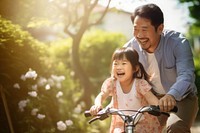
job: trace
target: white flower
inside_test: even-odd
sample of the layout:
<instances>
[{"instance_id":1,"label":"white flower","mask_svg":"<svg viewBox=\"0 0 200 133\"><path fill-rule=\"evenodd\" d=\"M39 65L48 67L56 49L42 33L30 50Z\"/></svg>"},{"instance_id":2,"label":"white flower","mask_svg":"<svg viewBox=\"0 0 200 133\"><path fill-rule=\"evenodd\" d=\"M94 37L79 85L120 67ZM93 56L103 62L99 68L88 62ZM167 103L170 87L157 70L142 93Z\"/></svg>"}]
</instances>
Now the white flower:
<instances>
[{"instance_id":1,"label":"white flower","mask_svg":"<svg viewBox=\"0 0 200 133\"><path fill-rule=\"evenodd\" d=\"M62 87L61 83L57 83L56 86L56 87L60 89Z\"/></svg>"},{"instance_id":2,"label":"white flower","mask_svg":"<svg viewBox=\"0 0 200 133\"><path fill-rule=\"evenodd\" d=\"M36 91L38 86L36 85L38 84L34 85L31 86L32 90L35 90Z\"/></svg>"},{"instance_id":3,"label":"white flower","mask_svg":"<svg viewBox=\"0 0 200 133\"><path fill-rule=\"evenodd\" d=\"M40 109L35 108L33 110L32 108L31 115L36 115L39 110Z\"/></svg>"},{"instance_id":4,"label":"white flower","mask_svg":"<svg viewBox=\"0 0 200 133\"><path fill-rule=\"evenodd\" d=\"M83 101L80 102L81 107L85 107L85 102Z\"/></svg>"},{"instance_id":5,"label":"white flower","mask_svg":"<svg viewBox=\"0 0 200 133\"><path fill-rule=\"evenodd\" d=\"M74 110L75 113L81 113L81 111L82 109L80 104L78 105L77 106Z\"/></svg>"},{"instance_id":6,"label":"white flower","mask_svg":"<svg viewBox=\"0 0 200 133\"><path fill-rule=\"evenodd\" d=\"M56 95L57 99L58 98L61 96L63 96L63 92L61 91L59 91Z\"/></svg>"},{"instance_id":7,"label":"white flower","mask_svg":"<svg viewBox=\"0 0 200 133\"><path fill-rule=\"evenodd\" d=\"M48 83L45 87L46 90L50 90L51 88L51 87Z\"/></svg>"},{"instance_id":8,"label":"white flower","mask_svg":"<svg viewBox=\"0 0 200 133\"><path fill-rule=\"evenodd\" d=\"M47 81L50 86L54 86L55 83L53 79L52 78L48 78L48 80Z\"/></svg>"},{"instance_id":9,"label":"white flower","mask_svg":"<svg viewBox=\"0 0 200 133\"><path fill-rule=\"evenodd\" d=\"M12 86L15 87L13 88L20 89L20 87L18 83L16 83Z\"/></svg>"},{"instance_id":10,"label":"white flower","mask_svg":"<svg viewBox=\"0 0 200 133\"><path fill-rule=\"evenodd\" d=\"M47 83L47 79L43 77L40 77L38 81L38 85L41 86L43 86Z\"/></svg>"},{"instance_id":11,"label":"white flower","mask_svg":"<svg viewBox=\"0 0 200 133\"><path fill-rule=\"evenodd\" d=\"M39 119L44 119L46 116L42 114L38 114L37 117Z\"/></svg>"},{"instance_id":12,"label":"white flower","mask_svg":"<svg viewBox=\"0 0 200 133\"><path fill-rule=\"evenodd\" d=\"M62 121L58 121L57 124L57 129L61 131L65 131L67 129L67 125Z\"/></svg>"},{"instance_id":13,"label":"white flower","mask_svg":"<svg viewBox=\"0 0 200 133\"><path fill-rule=\"evenodd\" d=\"M37 74L36 71L34 71L30 69L29 70L25 75L26 80L27 78L31 78L35 80L37 78Z\"/></svg>"},{"instance_id":14,"label":"white flower","mask_svg":"<svg viewBox=\"0 0 200 133\"><path fill-rule=\"evenodd\" d=\"M51 75L51 78L57 82L61 82L61 81L65 80L65 76L63 76Z\"/></svg>"},{"instance_id":15,"label":"white flower","mask_svg":"<svg viewBox=\"0 0 200 133\"><path fill-rule=\"evenodd\" d=\"M23 112L25 107L26 107L28 102L30 102L30 100L28 98L27 100L23 100L19 101L18 106L21 112Z\"/></svg>"},{"instance_id":16,"label":"white flower","mask_svg":"<svg viewBox=\"0 0 200 133\"><path fill-rule=\"evenodd\" d=\"M73 125L73 121L71 120L66 120L65 123L68 127L69 126Z\"/></svg>"},{"instance_id":17,"label":"white flower","mask_svg":"<svg viewBox=\"0 0 200 133\"><path fill-rule=\"evenodd\" d=\"M29 94L29 95L33 97L37 97L37 92L36 91L32 91L27 93Z\"/></svg>"},{"instance_id":18,"label":"white flower","mask_svg":"<svg viewBox=\"0 0 200 133\"><path fill-rule=\"evenodd\" d=\"M25 75L21 75L20 79L24 81L26 80Z\"/></svg>"}]
</instances>

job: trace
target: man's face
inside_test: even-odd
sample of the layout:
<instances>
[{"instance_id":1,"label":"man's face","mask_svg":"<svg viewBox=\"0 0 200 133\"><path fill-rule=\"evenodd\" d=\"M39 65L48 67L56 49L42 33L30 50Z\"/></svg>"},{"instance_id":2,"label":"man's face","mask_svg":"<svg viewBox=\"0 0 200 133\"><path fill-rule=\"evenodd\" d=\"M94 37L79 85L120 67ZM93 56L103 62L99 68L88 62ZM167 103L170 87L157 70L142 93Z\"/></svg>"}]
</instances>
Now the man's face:
<instances>
[{"instance_id":1,"label":"man's face","mask_svg":"<svg viewBox=\"0 0 200 133\"><path fill-rule=\"evenodd\" d=\"M153 52L154 52L158 45L160 40L160 35L163 29L163 25L160 25L157 30L157 32L153 25L151 25L151 21L148 19L142 17L136 16L133 24L133 33L134 37L135 37L142 48L148 52L152 53Z\"/></svg>"}]
</instances>

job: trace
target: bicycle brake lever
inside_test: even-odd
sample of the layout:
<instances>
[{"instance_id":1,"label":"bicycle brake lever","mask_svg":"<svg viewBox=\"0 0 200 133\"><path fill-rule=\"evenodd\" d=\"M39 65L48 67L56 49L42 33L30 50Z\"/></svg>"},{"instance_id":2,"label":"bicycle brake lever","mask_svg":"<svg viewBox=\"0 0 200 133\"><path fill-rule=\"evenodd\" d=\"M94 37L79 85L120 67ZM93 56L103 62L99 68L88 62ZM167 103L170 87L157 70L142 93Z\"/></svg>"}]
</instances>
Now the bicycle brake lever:
<instances>
[{"instance_id":1,"label":"bicycle brake lever","mask_svg":"<svg viewBox=\"0 0 200 133\"><path fill-rule=\"evenodd\" d=\"M149 109L148 113L155 116L160 116L161 114L159 107L160 106L151 105Z\"/></svg>"},{"instance_id":2,"label":"bicycle brake lever","mask_svg":"<svg viewBox=\"0 0 200 133\"><path fill-rule=\"evenodd\" d=\"M97 116L95 117L90 120L89 121L88 123L90 124L95 121L99 119L100 117L101 116Z\"/></svg>"},{"instance_id":3,"label":"bicycle brake lever","mask_svg":"<svg viewBox=\"0 0 200 133\"><path fill-rule=\"evenodd\" d=\"M103 109L98 112L97 114L99 117L100 115L99 120L103 120L109 117L108 115L109 109L110 108L105 108L107 109Z\"/></svg>"}]
</instances>

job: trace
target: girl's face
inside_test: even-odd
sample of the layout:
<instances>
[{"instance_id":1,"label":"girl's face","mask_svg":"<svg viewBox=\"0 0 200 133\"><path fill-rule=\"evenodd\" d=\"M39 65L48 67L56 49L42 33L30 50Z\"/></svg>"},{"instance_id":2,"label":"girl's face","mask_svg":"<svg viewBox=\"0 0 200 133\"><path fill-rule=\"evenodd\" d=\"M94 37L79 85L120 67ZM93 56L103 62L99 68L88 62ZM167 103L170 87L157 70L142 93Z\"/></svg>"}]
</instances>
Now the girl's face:
<instances>
[{"instance_id":1,"label":"girl's face","mask_svg":"<svg viewBox=\"0 0 200 133\"><path fill-rule=\"evenodd\" d=\"M124 59L116 60L113 61L112 66L112 72L115 78L119 80L120 82L124 82L128 81L133 80L133 69L131 64L125 57Z\"/></svg>"},{"instance_id":2,"label":"girl's face","mask_svg":"<svg viewBox=\"0 0 200 133\"><path fill-rule=\"evenodd\" d=\"M133 33L134 37L135 37L142 48L148 52L152 53L157 47L159 43L160 39L160 34L161 34L163 29L163 25L158 26L157 31L156 31L154 26L152 25L150 20L148 19L137 16L136 15L133 25Z\"/></svg>"}]
</instances>

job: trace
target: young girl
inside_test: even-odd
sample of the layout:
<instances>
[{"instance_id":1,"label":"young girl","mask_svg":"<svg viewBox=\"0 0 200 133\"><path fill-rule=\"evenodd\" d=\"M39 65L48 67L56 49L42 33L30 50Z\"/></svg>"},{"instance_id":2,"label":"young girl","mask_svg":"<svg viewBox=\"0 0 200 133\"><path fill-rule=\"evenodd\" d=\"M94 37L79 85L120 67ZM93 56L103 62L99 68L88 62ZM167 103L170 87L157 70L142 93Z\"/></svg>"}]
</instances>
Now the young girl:
<instances>
[{"instance_id":1,"label":"young girl","mask_svg":"<svg viewBox=\"0 0 200 133\"><path fill-rule=\"evenodd\" d=\"M112 59L112 66L111 77L105 80L102 86L101 91L98 95L95 100L95 104L90 108L90 114L95 115L102 108L102 104L108 96L112 96L112 101L109 106L120 109L132 109L136 110L143 106L148 105L158 105L158 100L156 96L151 92L151 88L152 88L148 82L149 78L148 74L145 71L142 65L139 61L139 57L137 52L129 47L124 48L120 48L116 50L113 54ZM144 114L142 118L138 123L135 129L135 133L158 133L162 132L163 125L162 127L156 117L149 114ZM110 133L119 133L124 132L124 124L121 118L117 115L113 115L111 124Z\"/></svg>"}]
</instances>

